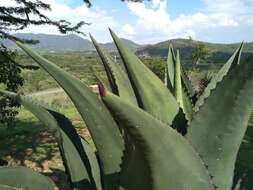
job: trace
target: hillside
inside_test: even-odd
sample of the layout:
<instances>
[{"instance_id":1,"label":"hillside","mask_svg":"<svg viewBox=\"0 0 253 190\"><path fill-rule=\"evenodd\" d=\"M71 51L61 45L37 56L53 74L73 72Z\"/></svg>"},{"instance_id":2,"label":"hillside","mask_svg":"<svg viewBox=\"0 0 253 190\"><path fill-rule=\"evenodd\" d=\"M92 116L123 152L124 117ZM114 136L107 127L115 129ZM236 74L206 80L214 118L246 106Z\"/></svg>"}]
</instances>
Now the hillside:
<instances>
[{"instance_id":1,"label":"hillside","mask_svg":"<svg viewBox=\"0 0 253 190\"><path fill-rule=\"evenodd\" d=\"M30 39L39 40L40 42L41 43L31 46L35 49L41 51L52 51L56 52L65 51L87 51L94 50L94 47L90 40L88 40L74 34L66 35L54 35L42 34L22 33L18 33L14 35L22 39ZM142 46L138 44L126 39L122 39L129 47L135 50L140 47ZM115 45L111 42L107 43L101 44L101 46L110 51L114 51L116 49ZM12 48L16 48L15 44L9 41L10 40L5 40L4 43L7 47Z\"/></svg>"},{"instance_id":2,"label":"hillside","mask_svg":"<svg viewBox=\"0 0 253 190\"><path fill-rule=\"evenodd\" d=\"M130 48L134 50L138 50L137 49L142 47L142 45L136 43L130 40L121 38L122 41L123 39L124 44ZM112 50L116 50L116 47L114 43L110 42L111 43L102 43L101 45L106 49Z\"/></svg>"},{"instance_id":3,"label":"hillside","mask_svg":"<svg viewBox=\"0 0 253 190\"><path fill-rule=\"evenodd\" d=\"M187 39L174 39L162 42L153 45L149 45L142 47L137 50L137 54L141 56L148 57L150 56L155 57L165 57L167 56L169 44L172 43L175 50L176 49L180 49L180 54L184 56L182 57L184 61L185 62L189 62L192 53L194 49L194 47L193 42ZM235 50L240 44L240 43L229 44L213 43L204 42L209 50L210 50L212 54L211 55L207 61L210 62L222 62L228 58ZM243 52L246 56L253 53L253 44L252 42L250 43L246 43L244 46Z\"/></svg>"},{"instance_id":4,"label":"hillside","mask_svg":"<svg viewBox=\"0 0 253 190\"><path fill-rule=\"evenodd\" d=\"M90 40L81 37L73 34L69 35L51 35L45 34L19 33L15 35L20 38L28 39L32 39L39 40L40 43L32 46L30 46L38 51L49 52L68 52L87 51L91 51L95 50L93 45ZM125 44L133 50L140 56L145 57L167 57L168 48L170 43L172 43L175 49L179 49L181 54L183 63L187 64L191 62L191 56L194 49L193 42L187 39L174 39L161 42L156 44L143 46L136 43L130 40L122 39ZM207 63L222 63L230 57L233 52L240 44L238 43L230 44L212 43L204 42L208 48L211 52L211 56L207 59ZM246 43L244 47L243 55L248 55L253 53L253 43ZM107 43L100 43L101 46L109 51L117 51L114 43L111 42ZM5 39L4 43L7 47L12 48L17 48L14 43L6 40ZM242 57L248 57L244 56Z\"/></svg>"}]
</instances>

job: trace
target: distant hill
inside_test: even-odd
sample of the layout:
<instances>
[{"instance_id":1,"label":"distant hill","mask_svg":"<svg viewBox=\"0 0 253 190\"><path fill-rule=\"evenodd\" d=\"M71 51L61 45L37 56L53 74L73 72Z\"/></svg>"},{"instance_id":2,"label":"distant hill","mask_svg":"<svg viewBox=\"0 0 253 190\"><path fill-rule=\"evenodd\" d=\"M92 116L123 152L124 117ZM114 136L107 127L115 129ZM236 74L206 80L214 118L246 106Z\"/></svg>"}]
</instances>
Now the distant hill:
<instances>
[{"instance_id":1,"label":"distant hill","mask_svg":"<svg viewBox=\"0 0 253 190\"><path fill-rule=\"evenodd\" d=\"M87 51L94 50L94 47L90 40L88 40L74 34L66 35L55 35L43 34L23 33L18 33L14 36L24 39L31 39L38 40L41 42L40 43L30 46L33 48L40 51L53 51L57 52L62 51ZM140 47L141 47L141 45L126 39L122 39L129 47L135 50ZM112 42L108 43L101 44L101 46L110 51L112 51L116 50L116 49L115 45ZM14 44L8 40L5 40L4 43L7 47L12 48L16 48L15 44Z\"/></svg>"},{"instance_id":2,"label":"distant hill","mask_svg":"<svg viewBox=\"0 0 253 190\"><path fill-rule=\"evenodd\" d=\"M124 44L128 47L134 50L136 50L141 47L142 47L141 45L136 43L132 41L127 39L121 38L122 41L123 39ZM114 43L110 42L111 43L106 43L100 44L106 49L116 50L116 47Z\"/></svg>"},{"instance_id":3,"label":"distant hill","mask_svg":"<svg viewBox=\"0 0 253 190\"><path fill-rule=\"evenodd\" d=\"M182 57L186 63L190 61L192 53L194 49L194 45L193 42L187 39L171 39L173 40L169 40L165 41L152 45L143 46L137 50L137 54L144 57L150 57L148 56L157 57L167 57L169 44L173 44L174 50L179 49ZM227 60L240 44L240 43L229 44L213 43L204 42L209 50L210 50L212 54L211 55L208 60L211 62L224 62L224 60ZM243 50L244 54L248 55L253 53L253 44L252 42L250 43L245 43Z\"/></svg>"},{"instance_id":4,"label":"distant hill","mask_svg":"<svg viewBox=\"0 0 253 190\"><path fill-rule=\"evenodd\" d=\"M41 43L31 46L31 47L39 51L56 52L81 51L91 51L95 50L93 45L90 40L85 39L79 36L73 34L69 35L53 35L43 34L21 33L17 33L16 36L20 38L28 39L32 39L39 40ZM183 63L186 64L191 62L191 56L194 49L194 45L193 42L187 39L173 39L161 42L156 44L143 46L132 41L126 39L122 39L125 44L136 52L137 55L144 57L167 57L168 49L170 43L174 44L173 45L174 49L179 49ZM209 49L212 53L210 57L207 59L207 63L224 63L231 55L240 44L238 43L230 44L212 43L204 42ZM253 54L253 43L245 43L243 51L244 55L249 55ZM100 43L101 46L109 51L115 51L116 49L114 43L110 42L108 43ZM7 47L12 48L18 48L15 44L5 39L4 43Z\"/></svg>"}]
</instances>

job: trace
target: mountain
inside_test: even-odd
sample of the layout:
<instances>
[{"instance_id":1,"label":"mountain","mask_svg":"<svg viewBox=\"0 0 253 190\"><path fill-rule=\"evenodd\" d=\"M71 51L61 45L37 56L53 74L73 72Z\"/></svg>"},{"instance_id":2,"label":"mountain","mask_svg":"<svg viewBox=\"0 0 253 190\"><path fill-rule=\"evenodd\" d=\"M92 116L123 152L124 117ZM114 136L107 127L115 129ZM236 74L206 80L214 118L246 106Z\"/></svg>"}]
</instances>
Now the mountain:
<instances>
[{"instance_id":1,"label":"mountain","mask_svg":"<svg viewBox=\"0 0 253 190\"><path fill-rule=\"evenodd\" d=\"M20 33L16 33L15 36L26 39L33 39L41 41L39 44L33 45L31 47L39 51L52 51L56 52L79 51L91 51L95 50L93 45L90 40L81 37L73 34L69 35L52 35L44 34ZM129 47L135 51L137 55L144 57L167 57L168 49L170 43L174 44L173 45L174 49L179 49L182 56L182 61L185 63L191 63L191 55L194 50L194 46L193 42L187 39L173 39L161 42L156 44L143 46L136 43L130 40L122 39L123 42ZM229 58L234 51L241 43L226 44L216 43L212 43L204 42L207 47L210 51L212 53L207 60L207 63L222 63ZM245 43L243 51L245 56L253 53L253 43ZM114 43L110 42L108 43L101 43L100 45L109 51L115 51L116 49ZM12 48L18 48L15 44L5 39L4 43L7 47Z\"/></svg>"},{"instance_id":2,"label":"mountain","mask_svg":"<svg viewBox=\"0 0 253 190\"><path fill-rule=\"evenodd\" d=\"M66 35L37 34L29 33L18 33L14 35L22 39L31 39L38 40L41 42L40 43L30 46L34 49L41 51L53 51L57 52L62 51L88 51L93 50L95 49L93 45L90 40L88 40L74 34ZM141 45L126 39L122 39L122 41L126 43L130 48L135 50L140 47L141 47ZM110 51L112 51L116 50L114 43L110 42L108 43L101 44L101 46ZM16 48L15 44L9 41L10 40L5 40L4 43L7 47L12 48Z\"/></svg>"},{"instance_id":3,"label":"mountain","mask_svg":"<svg viewBox=\"0 0 253 190\"><path fill-rule=\"evenodd\" d=\"M141 47L142 47L142 46L132 41L127 39L121 38L121 39L127 47L132 48L130 49L136 50ZM116 50L116 47L114 43L110 42L111 43L106 43L100 44L106 49Z\"/></svg>"},{"instance_id":4,"label":"mountain","mask_svg":"<svg viewBox=\"0 0 253 190\"><path fill-rule=\"evenodd\" d=\"M153 56L151 57L167 57L168 52L168 48L170 44L173 44L174 50L179 49L183 59L185 63L190 62L192 53L193 53L194 49L194 42L187 39L171 39L173 40L169 40L158 43L153 45L149 45L141 47L137 50L137 54L140 56L147 57ZM214 62L218 63L220 62L224 62L224 60L227 60L240 44L240 43L227 44L217 43L213 43L203 42L210 51L211 52L211 56L207 59L207 62ZM253 53L253 42L249 42L251 43L245 43L244 45L243 52L245 55L249 55Z\"/></svg>"}]
</instances>

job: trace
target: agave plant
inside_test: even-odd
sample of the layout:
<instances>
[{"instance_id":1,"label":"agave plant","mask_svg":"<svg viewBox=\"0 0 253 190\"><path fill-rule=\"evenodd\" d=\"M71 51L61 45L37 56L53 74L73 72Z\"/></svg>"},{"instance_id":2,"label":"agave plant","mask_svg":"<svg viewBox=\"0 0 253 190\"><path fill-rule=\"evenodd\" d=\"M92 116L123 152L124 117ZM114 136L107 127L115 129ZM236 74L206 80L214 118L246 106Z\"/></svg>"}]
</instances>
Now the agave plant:
<instances>
[{"instance_id":1,"label":"agave plant","mask_svg":"<svg viewBox=\"0 0 253 190\"><path fill-rule=\"evenodd\" d=\"M99 85L99 95L92 92L85 84L51 62L42 57L21 43L15 43L51 75L66 92L73 102L88 127L95 145L95 150L91 148L89 144L79 136L68 118L53 109L32 100L28 97L9 92L3 91L1 93L16 100L29 110L44 123L56 138L71 185L73 190L215 190L232 190L234 167L238 151L246 130L248 121L253 105L253 64L249 62L239 64L243 44L238 48L227 62L211 80L200 97L195 101L195 92L180 62L180 54L178 50L175 56L172 44L169 48L165 72L165 79L164 83L144 65L136 55L128 49L114 33L110 31L124 64L116 63L99 45L92 36L91 38L104 66L109 82L100 80ZM26 187L30 189L53 189L52 183L40 175L23 168L14 168L2 167L0 171L0 188L11 189Z\"/></svg>"}]
</instances>

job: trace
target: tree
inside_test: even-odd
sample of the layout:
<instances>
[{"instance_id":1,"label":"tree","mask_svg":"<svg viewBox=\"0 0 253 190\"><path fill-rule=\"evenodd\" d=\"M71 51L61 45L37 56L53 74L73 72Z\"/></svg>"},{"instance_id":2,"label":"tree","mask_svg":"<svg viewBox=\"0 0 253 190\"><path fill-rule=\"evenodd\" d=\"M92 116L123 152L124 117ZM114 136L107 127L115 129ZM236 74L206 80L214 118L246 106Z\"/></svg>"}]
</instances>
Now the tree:
<instances>
[{"instance_id":1,"label":"tree","mask_svg":"<svg viewBox=\"0 0 253 190\"><path fill-rule=\"evenodd\" d=\"M167 61L161 58L143 58L142 60L144 64L148 67L149 67L150 70L152 70L152 72L156 74L161 80L164 80L164 76L165 66L164 62L165 62Z\"/></svg>"},{"instance_id":2,"label":"tree","mask_svg":"<svg viewBox=\"0 0 253 190\"><path fill-rule=\"evenodd\" d=\"M195 65L195 66L199 64L200 60L205 60L208 56L209 54L210 56L210 50L209 50L204 42L196 41L192 40L191 36L189 39L192 43L194 47L193 52L191 57L193 65Z\"/></svg>"},{"instance_id":3,"label":"tree","mask_svg":"<svg viewBox=\"0 0 253 190\"><path fill-rule=\"evenodd\" d=\"M79 30L83 25L88 23L82 21L73 26L70 22L65 20L61 20L57 21L51 19L41 12L44 10L51 10L50 5L43 2L39 0L32 1L28 0L12 0L17 4L14 6L0 6L0 39L6 39L17 40L21 41L25 43L37 43L39 42L32 39L20 39L11 34L11 32L15 32L26 28L31 25L51 25L57 27L61 33L66 33L72 31L81 34L83 33ZM23 79L21 75L21 69L37 69L38 67L28 65L28 66L23 65L19 64L15 61L16 52L9 50L0 42L0 88L16 92L18 91L19 87L23 85ZM10 126L16 114L18 113L15 108L19 107L19 104L6 97L0 97L0 122L6 124ZM88 6L92 5L89 2L84 0Z\"/></svg>"},{"instance_id":4,"label":"tree","mask_svg":"<svg viewBox=\"0 0 253 190\"><path fill-rule=\"evenodd\" d=\"M14 58L16 54L13 52L1 46L0 53L0 89L4 89L16 92L19 87L23 85L23 79L21 76L21 71L20 67L15 64L11 63L11 59L8 57L10 57ZM0 123L4 123L8 125L6 126L10 126L13 122L14 118L18 112L15 108L19 107L18 103L8 98L2 97L0 97Z\"/></svg>"}]
</instances>

